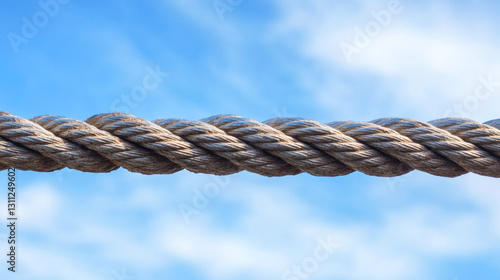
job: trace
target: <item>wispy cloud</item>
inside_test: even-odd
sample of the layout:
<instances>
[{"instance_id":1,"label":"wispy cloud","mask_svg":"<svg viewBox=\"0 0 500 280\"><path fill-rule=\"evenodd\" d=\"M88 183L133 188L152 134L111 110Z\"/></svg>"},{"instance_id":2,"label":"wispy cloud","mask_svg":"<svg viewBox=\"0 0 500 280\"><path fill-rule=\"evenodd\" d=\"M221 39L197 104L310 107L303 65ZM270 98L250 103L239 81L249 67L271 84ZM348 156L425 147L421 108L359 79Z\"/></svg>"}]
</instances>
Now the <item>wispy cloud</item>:
<instances>
[{"instance_id":1,"label":"wispy cloud","mask_svg":"<svg viewBox=\"0 0 500 280\"><path fill-rule=\"evenodd\" d=\"M325 67L324 77L320 77L325 83L308 84L319 106L333 108L343 111L360 105L356 92L371 100L376 108L387 107L385 111L426 118L442 116L451 103L473 93L479 77L500 66L500 61L495 54L500 42L485 37L467 28L467 24L457 16L445 16L452 14L445 5L424 2L419 6L410 1L399 1L402 10L398 15L393 15L388 25L378 32L376 37L367 37L370 43L348 60L340 47L342 42L352 42L356 35L358 29L362 29L375 22L380 26L374 14L386 11L390 1L378 1L370 5L366 11L353 10L335 2L320 1L316 3L312 12L301 4L281 3L282 19L276 22L275 32L282 36L302 54L316 61L316 67ZM432 29L417 23L420 15L412 10L427 11L433 24ZM357 85L356 80L366 84L368 78L370 86ZM331 11L335 14L344 13L339 16L332 16ZM475 26L482 26L477 21ZM460 10L459 14L467 13Z\"/></svg>"}]
</instances>

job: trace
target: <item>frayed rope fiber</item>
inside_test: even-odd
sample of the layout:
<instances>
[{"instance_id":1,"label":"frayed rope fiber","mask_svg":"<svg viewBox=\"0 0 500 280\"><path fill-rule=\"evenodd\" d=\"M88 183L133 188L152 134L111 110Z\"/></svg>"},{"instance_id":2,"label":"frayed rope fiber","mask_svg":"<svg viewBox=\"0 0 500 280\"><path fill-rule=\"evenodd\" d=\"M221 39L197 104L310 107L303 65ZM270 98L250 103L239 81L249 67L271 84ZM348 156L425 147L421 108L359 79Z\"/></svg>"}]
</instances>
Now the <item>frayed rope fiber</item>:
<instances>
[{"instance_id":1,"label":"frayed rope fiber","mask_svg":"<svg viewBox=\"0 0 500 280\"><path fill-rule=\"evenodd\" d=\"M196 121L173 119L161 119L150 121L127 114L119 113L101 114L90 117L85 122L64 117L49 115L25 119L6 112L0 112L0 169L11 167L26 170L49 172L67 167L85 172L109 172L120 167L143 174L170 174L185 169L193 172L220 175L228 175L244 170L267 176L295 175L304 172L317 176L341 176L356 171L375 176L391 177L403 175L415 169L438 176L455 177L469 172L492 177L500 177L500 120L493 120L483 124L463 118L449 118L426 122L397 118L388 118L367 122L342 121L322 124L313 120L287 117L274 118L263 123L233 115L219 115Z\"/></svg>"}]
</instances>

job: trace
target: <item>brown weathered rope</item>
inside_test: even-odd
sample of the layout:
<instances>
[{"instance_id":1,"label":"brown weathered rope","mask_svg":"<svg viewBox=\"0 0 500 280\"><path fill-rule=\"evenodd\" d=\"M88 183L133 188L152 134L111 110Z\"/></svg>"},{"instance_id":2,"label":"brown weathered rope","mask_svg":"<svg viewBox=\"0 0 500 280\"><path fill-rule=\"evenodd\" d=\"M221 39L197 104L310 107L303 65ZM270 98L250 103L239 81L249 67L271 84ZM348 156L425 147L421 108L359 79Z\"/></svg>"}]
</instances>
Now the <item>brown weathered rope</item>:
<instances>
[{"instance_id":1,"label":"brown weathered rope","mask_svg":"<svg viewBox=\"0 0 500 280\"><path fill-rule=\"evenodd\" d=\"M460 118L450 118L432 121L428 123L409 119L389 118L366 122L335 122L324 124L311 120L296 118L275 118L262 123L234 115L218 115L198 121L167 119L150 121L128 114L116 113L95 115L84 122L68 118L49 115L26 119L0 111L0 170L13 167L23 170L47 172L66 167L86 172L109 172L121 167L133 172L148 174L170 174L184 169L198 173L226 175L245 170L266 176L296 175L303 172L318 176L340 176L356 171L375 176L393 177L405 174L415 169L438 176L455 177L469 172L492 177L500 177L500 120L494 120L483 124Z\"/></svg>"}]
</instances>

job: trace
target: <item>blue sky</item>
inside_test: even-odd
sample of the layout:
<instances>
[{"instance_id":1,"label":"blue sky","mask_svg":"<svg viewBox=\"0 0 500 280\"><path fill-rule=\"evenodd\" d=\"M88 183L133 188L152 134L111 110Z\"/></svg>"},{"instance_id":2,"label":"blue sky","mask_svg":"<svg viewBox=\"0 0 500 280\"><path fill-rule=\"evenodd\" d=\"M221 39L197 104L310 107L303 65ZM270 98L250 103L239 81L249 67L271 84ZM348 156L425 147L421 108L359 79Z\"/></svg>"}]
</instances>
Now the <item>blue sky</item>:
<instances>
[{"instance_id":1,"label":"blue sky","mask_svg":"<svg viewBox=\"0 0 500 280\"><path fill-rule=\"evenodd\" d=\"M500 76L498 1L284 1L189 0L181 1L67 1L43 0L2 4L0 11L0 41L2 110L24 117L52 114L83 120L97 113L123 111L151 120L162 118L200 119L218 114L235 114L261 121L280 116L298 116L325 122L340 120L368 121L383 117L404 117L427 121L448 116L468 117L481 122L499 118ZM11 274L4 263L0 270L1 279L382 279L497 279L500 274L500 214L498 180L469 174L453 179L435 177L416 171L394 179L372 177L359 173L337 178L321 178L305 174L280 178L267 178L246 172L220 177L182 171L172 175L142 175L120 170L107 174L89 174L67 169L51 173L17 172L19 199L18 272ZM0 191L2 224L6 223L6 190ZM156 78L148 89L140 91L145 79L154 71ZM2 225L0 250L5 257L7 232ZM188 216L179 209L194 209Z\"/></svg>"}]
</instances>

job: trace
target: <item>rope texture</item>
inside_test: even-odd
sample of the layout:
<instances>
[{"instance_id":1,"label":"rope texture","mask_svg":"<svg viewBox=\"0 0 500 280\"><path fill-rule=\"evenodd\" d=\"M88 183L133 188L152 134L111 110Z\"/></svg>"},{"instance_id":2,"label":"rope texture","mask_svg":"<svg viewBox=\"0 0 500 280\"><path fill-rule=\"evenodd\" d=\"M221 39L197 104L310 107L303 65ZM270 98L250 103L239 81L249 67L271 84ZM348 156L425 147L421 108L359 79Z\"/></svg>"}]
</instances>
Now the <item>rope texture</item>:
<instances>
[{"instance_id":1,"label":"rope texture","mask_svg":"<svg viewBox=\"0 0 500 280\"><path fill-rule=\"evenodd\" d=\"M59 116L49 115L25 119L6 112L0 112L0 170L14 167L23 170L49 172L66 167L86 172L109 172L120 167L143 174L171 174L184 169L197 173L227 175L245 170L265 176L276 176L293 175L305 172L317 176L341 176L357 171L374 176L393 177L403 175L415 169L438 176L455 177L469 172L492 177L500 177L500 120L489 121L483 124L464 118L449 118L432 121L428 123L409 119L388 118L367 122L340 121L323 124L312 120L286 117L275 118L262 123L235 115L219 115L196 121L173 119L162 119L150 121L128 114L118 113L100 114L91 117L84 122Z\"/></svg>"}]
</instances>

